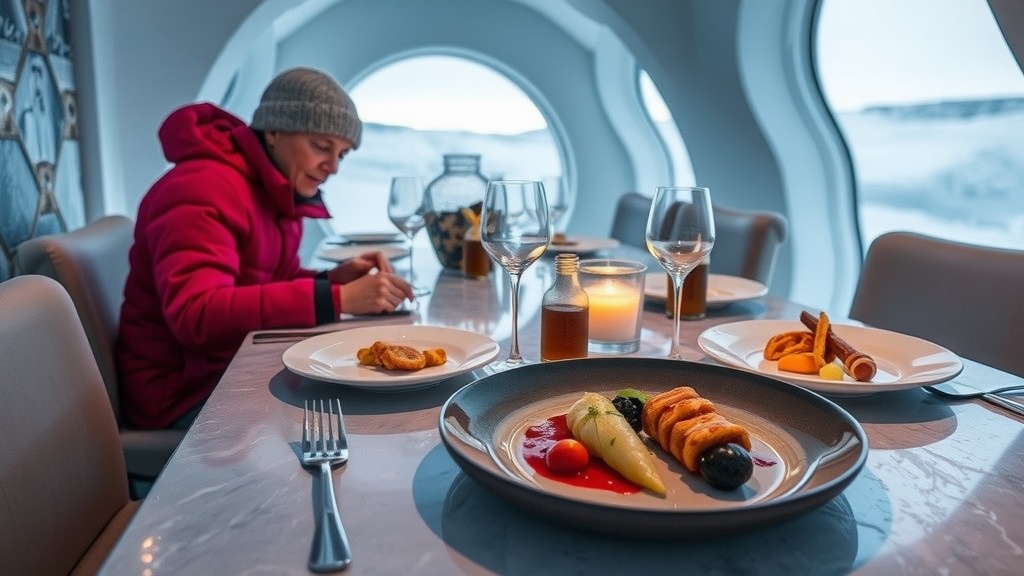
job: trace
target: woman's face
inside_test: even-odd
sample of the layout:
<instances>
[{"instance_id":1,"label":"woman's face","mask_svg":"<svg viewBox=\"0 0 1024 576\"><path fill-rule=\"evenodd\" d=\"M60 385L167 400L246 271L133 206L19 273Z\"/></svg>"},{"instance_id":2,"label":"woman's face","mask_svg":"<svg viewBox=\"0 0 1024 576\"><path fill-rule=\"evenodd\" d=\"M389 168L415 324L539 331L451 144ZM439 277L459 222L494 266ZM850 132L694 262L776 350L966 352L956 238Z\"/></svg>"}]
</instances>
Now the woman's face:
<instances>
[{"instance_id":1,"label":"woman's face","mask_svg":"<svg viewBox=\"0 0 1024 576\"><path fill-rule=\"evenodd\" d=\"M305 198L313 198L319 188L329 176L336 173L341 160L352 148L352 143L347 139L327 135L303 133L266 132L265 137L270 156L277 167L292 184L297 194Z\"/></svg>"}]
</instances>

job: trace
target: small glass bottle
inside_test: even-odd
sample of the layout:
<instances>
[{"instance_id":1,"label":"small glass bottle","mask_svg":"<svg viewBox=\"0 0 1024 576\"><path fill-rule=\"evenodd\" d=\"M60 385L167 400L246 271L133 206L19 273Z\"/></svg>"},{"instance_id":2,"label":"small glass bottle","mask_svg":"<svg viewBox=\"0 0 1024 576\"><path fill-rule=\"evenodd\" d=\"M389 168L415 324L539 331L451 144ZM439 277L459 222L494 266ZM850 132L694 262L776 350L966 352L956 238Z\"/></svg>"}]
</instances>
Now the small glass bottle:
<instances>
[{"instance_id":1,"label":"small glass bottle","mask_svg":"<svg viewBox=\"0 0 1024 576\"><path fill-rule=\"evenodd\" d=\"M589 302L588 296L581 286L578 278L579 258L575 253L561 253L556 256L555 263L556 278L553 284L544 295L542 301L541 330L541 361L547 361L586 357L588 352Z\"/></svg>"}]
</instances>

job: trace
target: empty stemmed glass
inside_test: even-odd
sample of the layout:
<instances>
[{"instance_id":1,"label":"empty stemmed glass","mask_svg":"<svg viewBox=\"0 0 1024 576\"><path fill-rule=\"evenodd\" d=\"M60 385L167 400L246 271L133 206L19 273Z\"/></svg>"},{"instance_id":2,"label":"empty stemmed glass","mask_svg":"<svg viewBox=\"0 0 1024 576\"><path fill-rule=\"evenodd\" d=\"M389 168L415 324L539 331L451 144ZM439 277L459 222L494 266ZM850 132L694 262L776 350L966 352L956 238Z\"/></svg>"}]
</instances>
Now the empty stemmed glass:
<instances>
[{"instance_id":1,"label":"empty stemmed glass","mask_svg":"<svg viewBox=\"0 0 1024 576\"><path fill-rule=\"evenodd\" d=\"M544 188L549 210L549 218L552 229L556 237L561 236L563 241L567 226L566 217L568 214L571 203L571 199L568 187L565 179L560 176L550 176L543 179Z\"/></svg>"},{"instance_id":2,"label":"empty stemmed glass","mask_svg":"<svg viewBox=\"0 0 1024 576\"><path fill-rule=\"evenodd\" d=\"M709 188L700 187L658 187L652 202L646 230L646 246L672 278L674 299L673 338L669 358L682 359L679 340L680 334L680 322L681 290L685 276L706 258L713 248L715 237L715 229Z\"/></svg>"},{"instance_id":3,"label":"empty stemmed glass","mask_svg":"<svg viewBox=\"0 0 1024 576\"><path fill-rule=\"evenodd\" d=\"M549 214L543 184L533 181L495 180L488 183L481 218L481 239L483 246L493 261L500 265L509 274L511 289L511 311L512 329L509 355L506 360L491 364L492 371L501 371L527 364L520 354L518 343L518 294L521 274L546 251L550 240Z\"/></svg>"},{"instance_id":4,"label":"empty stemmed glass","mask_svg":"<svg viewBox=\"0 0 1024 576\"><path fill-rule=\"evenodd\" d=\"M388 215L392 223L409 239L409 281L412 286L414 294L418 296L429 294L430 290L415 284L413 252L414 238L418 231L425 226L425 216L428 209L424 199L427 183L425 177L415 176L399 176L392 178L388 204Z\"/></svg>"}]
</instances>

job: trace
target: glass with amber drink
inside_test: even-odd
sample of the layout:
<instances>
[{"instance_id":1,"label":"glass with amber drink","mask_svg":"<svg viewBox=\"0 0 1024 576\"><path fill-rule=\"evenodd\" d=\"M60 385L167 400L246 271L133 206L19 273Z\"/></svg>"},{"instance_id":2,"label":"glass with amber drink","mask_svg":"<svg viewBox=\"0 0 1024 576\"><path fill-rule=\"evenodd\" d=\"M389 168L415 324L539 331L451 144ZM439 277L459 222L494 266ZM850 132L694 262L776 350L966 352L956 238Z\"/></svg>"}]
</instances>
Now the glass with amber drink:
<instances>
[{"instance_id":1,"label":"glass with amber drink","mask_svg":"<svg viewBox=\"0 0 1024 576\"><path fill-rule=\"evenodd\" d=\"M648 249L672 278L674 310L679 311L682 300L682 290L685 278L704 262L714 245L715 231L710 192L706 187L658 187L652 201L646 232L646 244ZM676 312L673 319L673 338L668 358L683 359L679 341L681 313Z\"/></svg>"},{"instance_id":2,"label":"glass with amber drink","mask_svg":"<svg viewBox=\"0 0 1024 576\"><path fill-rule=\"evenodd\" d=\"M680 306L680 317L684 320L692 320L704 318L706 314L707 297L709 282L709 266L708 259L696 266L685 278L683 282ZM666 316L671 318L674 314L673 308L675 304L672 277L668 276L665 305Z\"/></svg>"},{"instance_id":3,"label":"glass with amber drink","mask_svg":"<svg viewBox=\"0 0 1024 576\"><path fill-rule=\"evenodd\" d=\"M489 256L482 243L480 231L479 216L469 208L464 208L463 212L470 224L464 235L461 265L461 270L466 277L474 279L486 279L492 268L492 264Z\"/></svg>"}]
</instances>

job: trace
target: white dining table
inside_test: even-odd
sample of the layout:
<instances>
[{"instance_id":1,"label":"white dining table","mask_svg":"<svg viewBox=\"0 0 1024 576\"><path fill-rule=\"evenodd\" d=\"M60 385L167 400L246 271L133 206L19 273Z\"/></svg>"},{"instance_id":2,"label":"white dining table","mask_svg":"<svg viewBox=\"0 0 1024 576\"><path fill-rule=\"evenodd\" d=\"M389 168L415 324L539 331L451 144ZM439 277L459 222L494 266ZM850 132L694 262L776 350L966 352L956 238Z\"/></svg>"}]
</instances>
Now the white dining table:
<instances>
[{"instance_id":1,"label":"white dining table","mask_svg":"<svg viewBox=\"0 0 1024 576\"><path fill-rule=\"evenodd\" d=\"M1024 418L978 399L950 400L918 388L831 400L861 423L870 444L865 466L843 492L815 510L777 524L706 538L635 538L607 535L552 522L491 492L460 470L441 442L438 412L451 395L484 374L478 370L419 390L381 393L301 377L284 367L281 354L298 340L255 342L253 333L245 342L102 569L105 575L173 575L306 574L315 517L316 475L301 466L297 454L304 400L331 395L341 399L349 438L350 461L333 472L340 510L354 554L349 574L681 574L1016 574L1024 570ZM417 280L432 287L412 315L348 319L323 330L357 326L419 324L453 327L491 336L507 353L510 325L508 280L498 272L483 280L469 280L452 270L442 271L429 250L417 251ZM721 323L757 319L796 319L803 306L770 294L709 312L705 319L683 322L682 343L688 361L714 363L697 345L698 334ZM553 277L547 257L528 270L523 281L520 306L520 347L526 359L538 360L540 298ZM663 357L668 351L672 323L656 303L644 311L641 349L630 356ZM1023 379L966 359L957 380L980 386L1024 385Z\"/></svg>"}]
</instances>

